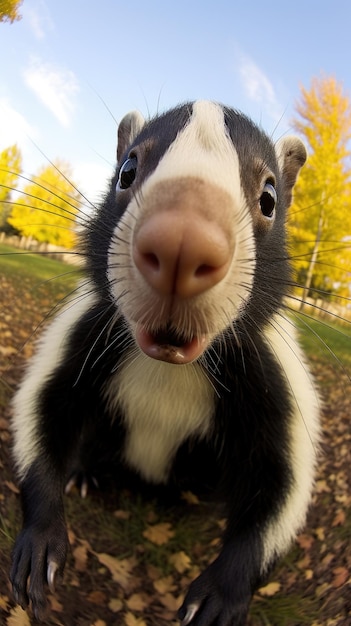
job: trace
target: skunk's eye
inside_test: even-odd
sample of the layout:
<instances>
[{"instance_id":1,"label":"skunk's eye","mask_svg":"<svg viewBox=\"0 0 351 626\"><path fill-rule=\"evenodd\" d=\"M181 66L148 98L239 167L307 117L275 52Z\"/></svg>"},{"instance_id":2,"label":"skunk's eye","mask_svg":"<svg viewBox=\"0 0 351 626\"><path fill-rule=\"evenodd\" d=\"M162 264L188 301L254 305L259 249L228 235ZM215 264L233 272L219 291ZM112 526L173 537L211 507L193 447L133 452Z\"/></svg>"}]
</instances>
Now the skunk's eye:
<instances>
[{"instance_id":1,"label":"skunk's eye","mask_svg":"<svg viewBox=\"0 0 351 626\"><path fill-rule=\"evenodd\" d=\"M264 187L263 191L260 198L260 205L261 211L264 216L268 218L272 218L274 214L275 208L277 201L277 195L276 191L274 187L271 183L267 182Z\"/></svg>"},{"instance_id":2,"label":"skunk's eye","mask_svg":"<svg viewBox=\"0 0 351 626\"><path fill-rule=\"evenodd\" d=\"M117 189L121 189L124 190L130 187L134 181L136 176L137 166L137 158L134 156L128 158L123 164L120 169L118 181L117 185Z\"/></svg>"}]
</instances>

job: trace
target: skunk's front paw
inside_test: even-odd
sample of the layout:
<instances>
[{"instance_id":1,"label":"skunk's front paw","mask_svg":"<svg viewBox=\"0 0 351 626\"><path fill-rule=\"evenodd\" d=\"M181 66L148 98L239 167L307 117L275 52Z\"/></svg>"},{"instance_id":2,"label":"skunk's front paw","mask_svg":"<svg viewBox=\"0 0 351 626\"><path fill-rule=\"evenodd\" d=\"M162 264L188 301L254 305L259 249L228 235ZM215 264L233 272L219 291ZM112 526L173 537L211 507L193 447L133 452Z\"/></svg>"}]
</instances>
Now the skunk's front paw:
<instances>
[{"instance_id":1,"label":"skunk's front paw","mask_svg":"<svg viewBox=\"0 0 351 626\"><path fill-rule=\"evenodd\" d=\"M178 617L181 621L181 626L245 626L252 593L247 589L243 589L242 581L231 579L225 569L219 566L218 559L208 567L190 586L183 604L178 613Z\"/></svg>"},{"instance_id":2,"label":"skunk's front paw","mask_svg":"<svg viewBox=\"0 0 351 626\"><path fill-rule=\"evenodd\" d=\"M44 620L47 612L47 585L53 593L58 576L62 576L66 559L68 544L67 532L63 521L56 521L45 528L33 526L24 527L16 541L13 551L13 558L10 576L15 601L25 610L31 603L35 617L40 621Z\"/></svg>"}]
</instances>

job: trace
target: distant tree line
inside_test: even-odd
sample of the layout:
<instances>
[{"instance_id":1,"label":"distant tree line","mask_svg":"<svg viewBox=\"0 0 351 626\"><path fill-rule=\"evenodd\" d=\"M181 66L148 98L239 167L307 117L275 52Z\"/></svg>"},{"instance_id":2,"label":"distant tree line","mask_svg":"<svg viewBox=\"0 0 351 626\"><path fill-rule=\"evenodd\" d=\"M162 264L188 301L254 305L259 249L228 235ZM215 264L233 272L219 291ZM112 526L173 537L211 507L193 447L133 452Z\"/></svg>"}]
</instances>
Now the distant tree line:
<instances>
[{"instance_id":1,"label":"distant tree line","mask_svg":"<svg viewBox=\"0 0 351 626\"><path fill-rule=\"evenodd\" d=\"M351 119L351 104L341 85L332 77L313 78L309 91L302 86L300 99L296 105L297 117L292 121L293 130L301 135L307 147L309 156L296 185L293 203L290 209L288 222L289 250L295 270L295 285L302 285L302 300L308 297L327 299L332 294L338 294L342 297L350 297L351 267L351 163L350 159ZM75 246L75 233L82 200L72 180L71 169L67 163L59 161L42 168L37 174L29 178L23 174L21 151L15 144L0 152L0 230L28 237L67 248Z\"/></svg>"},{"instance_id":2,"label":"distant tree line","mask_svg":"<svg viewBox=\"0 0 351 626\"><path fill-rule=\"evenodd\" d=\"M350 145L351 133L351 105L349 97L344 93L343 86L332 77L313 78L309 91L302 87L300 99L296 106L297 116L293 121L293 127L304 139L309 154L307 162L302 169L295 189L293 205L291 206L288 224L290 237L290 250L297 276L297 282L304 287L302 296L303 300L309 295L326 299L332 294L337 294L343 297L350 297L351 272L351 159Z\"/></svg>"},{"instance_id":3,"label":"distant tree line","mask_svg":"<svg viewBox=\"0 0 351 626\"><path fill-rule=\"evenodd\" d=\"M0 153L0 229L8 234L17 234L27 237L31 237L39 242L49 243L69 249L75 246L77 222L82 199L72 180L71 170L68 164L62 161L57 161L40 169L37 175L27 177L22 172L22 158L21 153L17 145L12 145Z\"/></svg>"}]
</instances>

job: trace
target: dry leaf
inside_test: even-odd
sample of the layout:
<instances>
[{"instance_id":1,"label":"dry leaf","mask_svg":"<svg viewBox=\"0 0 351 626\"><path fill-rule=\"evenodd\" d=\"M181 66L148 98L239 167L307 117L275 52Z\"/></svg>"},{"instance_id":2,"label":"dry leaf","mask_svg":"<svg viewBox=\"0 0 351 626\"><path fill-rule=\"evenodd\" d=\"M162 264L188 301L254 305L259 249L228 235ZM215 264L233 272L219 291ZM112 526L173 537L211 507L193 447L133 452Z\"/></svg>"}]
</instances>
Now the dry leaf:
<instances>
[{"instance_id":1,"label":"dry leaf","mask_svg":"<svg viewBox=\"0 0 351 626\"><path fill-rule=\"evenodd\" d=\"M153 582L153 585L158 594L163 595L170 592L174 591L176 589L176 585L174 583L174 579L170 574L169 576L163 577Z\"/></svg>"},{"instance_id":2,"label":"dry leaf","mask_svg":"<svg viewBox=\"0 0 351 626\"><path fill-rule=\"evenodd\" d=\"M120 612L123 608L123 603L120 599L116 598L111 600L110 601L108 605L109 609L114 613Z\"/></svg>"},{"instance_id":3,"label":"dry leaf","mask_svg":"<svg viewBox=\"0 0 351 626\"><path fill-rule=\"evenodd\" d=\"M17 486L11 481L4 481L4 485L6 485L12 492L16 494L16 495L20 493L20 492Z\"/></svg>"},{"instance_id":4,"label":"dry leaf","mask_svg":"<svg viewBox=\"0 0 351 626\"><path fill-rule=\"evenodd\" d=\"M157 580L162 577L162 573L161 569L153 565L147 563L146 568L148 578L153 581Z\"/></svg>"},{"instance_id":5,"label":"dry leaf","mask_svg":"<svg viewBox=\"0 0 351 626\"><path fill-rule=\"evenodd\" d=\"M119 559L105 553L95 553L100 563L107 567L111 574L114 581L118 583L125 591L130 592L134 586L136 581L133 577L132 572L138 562L136 558L132 557L129 559Z\"/></svg>"},{"instance_id":6,"label":"dry leaf","mask_svg":"<svg viewBox=\"0 0 351 626\"><path fill-rule=\"evenodd\" d=\"M167 543L175 534L173 530L171 530L171 524L167 522L161 523L150 526L143 532L143 536L147 539L153 543L157 545L163 545Z\"/></svg>"},{"instance_id":7,"label":"dry leaf","mask_svg":"<svg viewBox=\"0 0 351 626\"><path fill-rule=\"evenodd\" d=\"M99 606L102 606L106 604L106 595L104 592L97 590L93 590L87 597L88 601Z\"/></svg>"},{"instance_id":8,"label":"dry leaf","mask_svg":"<svg viewBox=\"0 0 351 626\"><path fill-rule=\"evenodd\" d=\"M63 612L64 607L63 606L58 599L56 595L50 594L48 597L48 599L50 603L50 607L52 611L61 612Z\"/></svg>"},{"instance_id":9,"label":"dry leaf","mask_svg":"<svg viewBox=\"0 0 351 626\"><path fill-rule=\"evenodd\" d=\"M335 558L335 554L331 553L329 553L325 556L324 556L321 562L324 566L328 567Z\"/></svg>"},{"instance_id":10,"label":"dry leaf","mask_svg":"<svg viewBox=\"0 0 351 626\"><path fill-rule=\"evenodd\" d=\"M322 597L329 589L330 587L329 583L326 582L318 586L317 587L315 592L316 596L318 599Z\"/></svg>"},{"instance_id":11,"label":"dry leaf","mask_svg":"<svg viewBox=\"0 0 351 626\"><path fill-rule=\"evenodd\" d=\"M321 527L320 527L315 530L315 533L319 541L325 541L325 528Z\"/></svg>"},{"instance_id":12,"label":"dry leaf","mask_svg":"<svg viewBox=\"0 0 351 626\"><path fill-rule=\"evenodd\" d=\"M113 514L117 519L124 520L126 521L130 519L131 515L131 513L130 511L120 510L116 510Z\"/></svg>"},{"instance_id":13,"label":"dry leaf","mask_svg":"<svg viewBox=\"0 0 351 626\"><path fill-rule=\"evenodd\" d=\"M327 480L319 480L317 481L316 482L315 489L318 494L325 493L330 493L331 491L331 489L328 485L326 481Z\"/></svg>"},{"instance_id":14,"label":"dry leaf","mask_svg":"<svg viewBox=\"0 0 351 626\"><path fill-rule=\"evenodd\" d=\"M176 613L180 606L181 606L181 602L179 598L177 598L170 593L166 593L165 595L160 596L159 600L166 608L175 613Z\"/></svg>"},{"instance_id":15,"label":"dry leaf","mask_svg":"<svg viewBox=\"0 0 351 626\"><path fill-rule=\"evenodd\" d=\"M299 546L303 549L308 550L313 546L314 540L313 536L306 534L302 534L297 537L297 542Z\"/></svg>"},{"instance_id":16,"label":"dry leaf","mask_svg":"<svg viewBox=\"0 0 351 626\"><path fill-rule=\"evenodd\" d=\"M333 572L334 578L331 584L335 588L341 587L341 586L345 584L349 577L349 573L347 569L344 567L339 567L334 569L333 568Z\"/></svg>"},{"instance_id":17,"label":"dry leaf","mask_svg":"<svg viewBox=\"0 0 351 626\"><path fill-rule=\"evenodd\" d=\"M185 491L187 492L182 492L181 496L184 501L191 505L198 505L200 502L199 498L195 494L190 491Z\"/></svg>"},{"instance_id":18,"label":"dry leaf","mask_svg":"<svg viewBox=\"0 0 351 626\"><path fill-rule=\"evenodd\" d=\"M345 524L346 517L345 512L344 510L340 509L337 512L335 517L332 523L332 527L341 526Z\"/></svg>"},{"instance_id":19,"label":"dry leaf","mask_svg":"<svg viewBox=\"0 0 351 626\"><path fill-rule=\"evenodd\" d=\"M299 569L304 570L309 566L311 562L311 558L309 554L306 554L304 558L297 562L296 564Z\"/></svg>"},{"instance_id":20,"label":"dry leaf","mask_svg":"<svg viewBox=\"0 0 351 626\"><path fill-rule=\"evenodd\" d=\"M145 593L135 593L130 596L126 602L127 607L132 611L143 612L150 604L151 600L149 596Z\"/></svg>"},{"instance_id":21,"label":"dry leaf","mask_svg":"<svg viewBox=\"0 0 351 626\"><path fill-rule=\"evenodd\" d=\"M175 568L178 573L182 574L186 571L190 569L191 565L191 560L189 556L183 551L181 551L174 554L169 557L169 561Z\"/></svg>"},{"instance_id":22,"label":"dry leaf","mask_svg":"<svg viewBox=\"0 0 351 626\"><path fill-rule=\"evenodd\" d=\"M4 596L0 595L0 609L7 610L8 608L9 599L8 596Z\"/></svg>"},{"instance_id":23,"label":"dry leaf","mask_svg":"<svg viewBox=\"0 0 351 626\"><path fill-rule=\"evenodd\" d=\"M281 586L282 585L278 582L272 582L261 588L258 591L260 595L265 596L269 596L269 597L274 595L280 590Z\"/></svg>"},{"instance_id":24,"label":"dry leaf","mask_svg":"<svg viewBox=\"0 0 351 626\"><path fill-rule=\"evenodd\" d=\"M126 626L147 626L145 621L142 618L138 618L134 616L131 612L127 612L124 618L124 621Z\"/></svg>"},{"instance_id":25,"label":"dry leaf","mask_svg":"<svg viewBox=\"0 0 351 626\"><path fill-rule=\"evenodd\" d=\"M83 541L81 544L76 547L73 551L73 555L75 563L75 569L80 572L84 572L87 570L87 566L88 554L87 546Z\"/></svg>"},{"instance_id":26,"label":"dry leaf","mask_svg":"<svg viewBox=\"0 0 351 626\"><path fill-rule=\"evenodd\" d=\"M7 626L31 626L29 617L26 611L24 611L21 607L17 606L11 610L9 617L8 617L6 622Z\"/></svg>"}]
</instances>

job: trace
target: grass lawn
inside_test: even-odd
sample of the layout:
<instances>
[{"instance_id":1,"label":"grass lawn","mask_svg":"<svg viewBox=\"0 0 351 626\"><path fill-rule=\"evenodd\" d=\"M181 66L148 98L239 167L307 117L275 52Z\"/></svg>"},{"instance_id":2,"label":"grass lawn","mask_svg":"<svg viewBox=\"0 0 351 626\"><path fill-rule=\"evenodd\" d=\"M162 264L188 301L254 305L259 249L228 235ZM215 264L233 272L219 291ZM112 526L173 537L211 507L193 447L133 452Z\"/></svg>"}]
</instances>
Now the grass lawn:
<instances>
[{"instance_id":1,"label":"grass lawn","mask_svg":"<svg viewBox=\"0 0 351 626\"><path fill-rule=\"evenodd\" d=\"M85 626L116 624L123 626L165 626L176 623L174 616L184 590L217 552L223 521L211 505L194 500L192 494L185 494L181 506L167 507L129 492L111 493L90 492L84 501L75 493L65 497L65 506L70 532L72 551L67 564L64 584L58 586L47 626L70 624ZM322 322L299 313L292 313L301 332L301 340L311 360L313 369L326 393L326 404L322 418L326 444L319 466L316 496L306 527L291 551L272 574L269 584L254 595L248 626L338 626L351 623L351 611L347 599L350 587L346 588L351 574L350 534L351 530L351 500L347 486L351 481L349 451L351 447L349 378L340 384L340 372L351 372L351 325ZM32 352L32 346L26 352L27 342L41 322L75 286L79 273L77 268L41 255L20 252L0 245L0 378L3 382L3 403L0 398L0 551L3 556L0 566L0 624L17 624L20 609L15 609L8 588L8 575L13 539L20 526L20 509L9 452L11 443L8 404L10 393L19 381L23 364ZM344 388L338 394L337 385Z\"/></svg>"},{"instance_id":2,"label":"grass lawn","mask_svg":"<svg viewBox=\"0 0 351 626\"><path fill-rule=\"evenodd\" d=\"M63 289L69 290L74 287L76 282L78 273L77 266L70 265L51 258L45 254L36 254L25 251L21 251L6 245L0 244L0 273L3 277L10 278L21 281L25 278L29 278L34 286L38 286L47 282L51 282L57 286L57 290L61 293Z\"/></svg>"}]
</instances>

